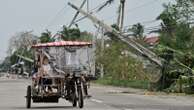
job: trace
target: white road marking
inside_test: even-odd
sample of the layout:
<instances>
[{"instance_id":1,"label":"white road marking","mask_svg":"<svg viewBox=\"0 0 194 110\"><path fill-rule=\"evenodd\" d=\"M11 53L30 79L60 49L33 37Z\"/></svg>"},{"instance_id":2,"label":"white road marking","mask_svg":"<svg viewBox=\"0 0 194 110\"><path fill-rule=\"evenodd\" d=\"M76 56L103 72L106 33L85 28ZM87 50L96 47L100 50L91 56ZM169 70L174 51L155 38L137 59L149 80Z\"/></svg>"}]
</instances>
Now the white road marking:
<instances>
[{"instance_id":1,"label":"white road marking","mask_svg":"<svg viewBox=\"0 0 194 110\"><path fill-rule=\"evenodd\" d=\"M103 103L103 101L96 99L91 99L91 101L99 103Z\"/></svg>"}]
</instances>

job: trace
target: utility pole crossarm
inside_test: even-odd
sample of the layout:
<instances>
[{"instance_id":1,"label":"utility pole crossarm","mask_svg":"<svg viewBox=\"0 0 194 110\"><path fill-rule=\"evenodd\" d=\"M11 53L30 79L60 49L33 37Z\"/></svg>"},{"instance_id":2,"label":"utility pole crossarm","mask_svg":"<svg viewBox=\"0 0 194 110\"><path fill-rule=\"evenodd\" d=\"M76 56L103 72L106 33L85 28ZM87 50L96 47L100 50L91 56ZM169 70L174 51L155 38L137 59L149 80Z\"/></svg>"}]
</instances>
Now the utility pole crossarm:
<instances>
[{"instance_id":1,"label":"utility pole crossarm","mask_svg":"<svg viewBox=\"0 0 194 110\"><path fill-rule=\"evenodd\" d=\"M80 9L76 6L70 3L67 4L69 5L73 8L78 11L82 14L88 17L93 23L97 24L102 27L108 31L113 33L115 35L122 41L127 44L131 47L135 49L137 51L143 56L144 56L150 60L150 61L155 63L160 66L162 66L162 59L158 59L160 58L154 53L143 46L132 39L130 39L126 36L121 34L121 32L116 30L110 26L106 24L102 21L98 19L98 18L94 16L89 13L86 12L81 9Z\"/></svg>"},{"instance_id":2,"label":"utility pole crossarm","mask_svg":"<svg viewBox=\"0 0 194 110\"><path fill-rule=\"evenodd\" d=\"M79 14L79 11L77 11L70 24L68 27L70 28L74 23L74 22ZM87 0L84 0L81 5L79 9L82 9L85 4Z\"/></svg>"}]
</instances>

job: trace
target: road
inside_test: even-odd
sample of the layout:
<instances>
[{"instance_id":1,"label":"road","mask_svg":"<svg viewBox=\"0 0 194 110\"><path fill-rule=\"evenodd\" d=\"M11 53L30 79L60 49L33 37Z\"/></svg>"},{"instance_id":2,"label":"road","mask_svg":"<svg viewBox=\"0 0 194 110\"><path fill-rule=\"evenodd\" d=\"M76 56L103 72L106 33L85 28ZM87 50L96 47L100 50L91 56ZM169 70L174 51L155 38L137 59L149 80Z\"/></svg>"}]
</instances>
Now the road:
<instances>
[{"instance_id":1,"label":"road","mask_svg":"<svg viewBox=\"0 0 194 110\"><path fill-rule=\"evenodd\" d=\"M90 89L90 94L92 94L91 98L85 100L85 106L82 110L194 110L194 98L190 97L176 96L162 96L146 95L139 93L120 93L125 90L123 88L119 88L107 86L104 86L92 85ZM26 87L29 83L29 81L23 80L10 80L0 79L0 110L26 110L25 105L25 99L24 97L26 93ZM30 109L39 110L69 110L80 109L78 108L73 108L70 103L65 101L66 100L59 100L61 101L57 104L32 104L32 108Z\"/></svg>"}]
</instances>

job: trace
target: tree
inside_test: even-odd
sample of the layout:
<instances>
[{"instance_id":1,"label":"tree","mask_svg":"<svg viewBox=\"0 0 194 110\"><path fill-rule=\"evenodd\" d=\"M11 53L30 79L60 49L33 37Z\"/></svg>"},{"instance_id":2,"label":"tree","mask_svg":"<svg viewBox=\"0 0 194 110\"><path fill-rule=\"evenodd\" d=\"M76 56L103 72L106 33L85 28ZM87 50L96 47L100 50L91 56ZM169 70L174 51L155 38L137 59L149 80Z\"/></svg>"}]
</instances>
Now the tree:
<instances>
[{"instance_id":1,"label":"tree","mask_svg":"<svg viewBox=\"0 0 194 110\"><path fill-rule=\"evenodd\" d=\"M52 38L52 35L50 31L46 30L45 32L41 33L40 39L39 37L41 43L51 42L54 41L54 38Z\"/></svg>"},{"instance_id":2,"label":"tree","mask_svg":"<svg viewBox=\"0 0 194 110\"><path fill-rule=\"evenodd\" d=\"M163 12L159 15L157 19L162 21L161 25L162 27L160 33L160 45L155 49L160 51L159 46L163 47L159 53L159 51L157 52L161 57L165 59L165 60L162 71L162 76L158 86L159 87L161 86L163 89L170 86L173 82L174 84L174 79L179 79L180 75L184 75L188 76L188 73L185 72L186 69L188 72L188 68L183 67L185 66L180 66L179 62L192 68L194 66L193 63L193 59L194 57L192 55L194 52L193 48L194 44L194 30L193 25L189 24L192 19L194 14L194 7L191 1L187 0L176 0L176 3L172 4L165 4L164 7L165 8ZM171 65L176 66L173 68L167 65ZM177 69L177 68L184 71L180 72ZM190 61L186 60L189 59Z\"/></svg>"},{"instance_id":3,"label":"tree","mask_svg":"<svg viewBox=\"0 0 194 110\"><path fill-rule=\"evenodd\" d=\"M81 35L81 36L79 40L86 41L92 41L93 35L90 33L86 31L84 31L80 33Z\"/></svg>"},{"instance_id":4,"label":"tree","mask_svg":"<svg viewBox=\"0 0 194 110\"><path fill-rule=\"evenodd\" d=\"M10 57L6 57L0 65L0 70L4 72L7 72L8 71L10 66L11 66L10 59Z\"/></svg>"},{"instance_id":5,"label":"tree","mask_svg":"<svg viewBox=\"0 0 194 110\"><path fill-rule=\"evenodd\" d=\"M191 2L187 0L176 0L176 3L174 4L170 4L164 5L165 9L158 17L157 19L163 20L162 21L161 27L162 26L160 39L160 43L167 46L172 47L170 48L185 50L192 49L193 45L193 29L189 22L192 18L193 16L194 8Z\"/></svg>"},{"instance_id":6,"label":"tree","mask_svg":"<svg viewBox=\"0 0 194 110\"><path fill-rule=\"evenodd\" d=\"M106 41L109 45L110 46L105 48L103 53L101 53L100 49L97 45L97 61L98 65L102 64L104 68L105 76L106 77L110 77L112 81L113 80L122 80L126 81L131 80L144 80L146 79L145 73L143 69L143 65L139 62L131 57L130 56L128 52L130 51L127 45L122 43L123 42L119 41L112 40L110 41Z\"/></svg>"},{"instance_id":7,"label":"tree","mask_svg":"<svg viewBox=\"0 0 194 110\"><path fill-rule=\"evenodd\" d=\"M34 41L35 43L38 39L39 38L34 35L30 33L32 32L19 32L21 33L16 33L15 35L10 38L9 43L8 54L10 55L14 53L15 51L24 49L29 50L34 43Z\"/></svg>"},{"instance_id":8,"label":"tree","mask_svg":"<svg viewBox=\"0 0 194 110\"><path fill-rule=\"evenodd\" d=\"M86 41L92 41L92 37L94 36L86 31L81 32L79 28L68 28L65 26L62 27L64 28L60 31L58 33L60 37L60 39L67 41L73 41L80 40L83 41L81 40Z\"/></svg>"},{"instance_id":9,"label":"tree","mask_svg":"<svg viewBox=\"0 0 194 110\"><path fill-rule=\"evenodd\" d=\"M62 38L62 39L67 41L68 40L76 40L80 39L81 35L81 33L79 29L77 28L70 28L70 29L65 26L64 25L62 31L59 31L59 33Z\"/></svg>"},{"instance_id":10,"label":"tree","mask_svg":"<svg viewBox=\"0 0 194 110\"><path fill-rule=\"evenodd\" d=\"M132 26L133 27L128 30L131 31L133 34L135 38L139 39L143 39L144 28L143 25L142 25L139 23L135 24Z\"/></svg>"},{"instance_id":11,"label":"tree","mask_svg":"<svg viewBox=\"0 0 194 110\"><path fill-rule=\"evenodd\" d=\"M112 40L116 40L114 41L119 40L117 36L111 32L106 32L105 35L106 35ZM118 25L117 24L113 24L112 26L111 24L111 27L118 31L119 29Z\"/></svg>"},{"instance_id":12,"label":"tree","mask_svg":"<svg viewBox=\"0 0 194 110\"><path fill-rule=\"evenodd\" d=\"M22 32L15 34L10 40L9 47L9 51L8 49L9 55L10 56L6 58L9 59L10 65L13 65L21 62L23 60L16 55L21 55L28 58L33 58L33 52L31 50L31 46L35 43L33 42L37 42L38 38L39 37L37 37L30 32ZM26 61L23 62L25 62L25 66L26 66L29 71L31 67L31 63Z\"/></svg>"},{"instance_id":13,"label":"tree","mask_svg":"<svg viewBox=\"0 0 194 110\"><path fill-rule=\"evenodd\" d=\"M193 11L194 13L194 8L191 2L192 1L184 0L176 0L176 3L174 4L164 4L164 6L165 10L157 17L158 20L162 20L162 24L161 24L163 28L167 33L173 37L173 33L175 30L176 26L180 23L189 23L191 19L192 19L194 14Z\"/></svg>"},{"instance_id":14,"label":"tree","mask_svg":"<svg viewBox=\"0 0 194 110\"><path fill-rule=\"evenodd\" d=\"M185 51L189 51L193 50L194 38L194 30L192 27L191 29L189 24L182 23L180 24L176 27L175 37L176 35L176 40L174 48L177 49L181 50L187 52Z\"/></svg>"}]
</instances>

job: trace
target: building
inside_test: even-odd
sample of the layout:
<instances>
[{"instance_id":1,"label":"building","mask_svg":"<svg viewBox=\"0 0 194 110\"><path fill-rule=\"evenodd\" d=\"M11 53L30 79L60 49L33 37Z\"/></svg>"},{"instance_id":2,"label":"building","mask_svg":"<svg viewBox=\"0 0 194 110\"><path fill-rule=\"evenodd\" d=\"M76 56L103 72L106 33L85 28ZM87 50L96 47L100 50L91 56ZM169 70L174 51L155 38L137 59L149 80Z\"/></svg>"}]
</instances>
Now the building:
<instances>
[{"instance_id":1,"label":"building","mask_svg":"<svg viewBox=\"0 0 194 110\"><path fill-rule=\"evenodd\" d=\"M144 40L145 43L151 45L149 46L154 46L158 44L159 42L159 36L154 36L150 37L146 37Z\"/></svg>"}]
</instances>

